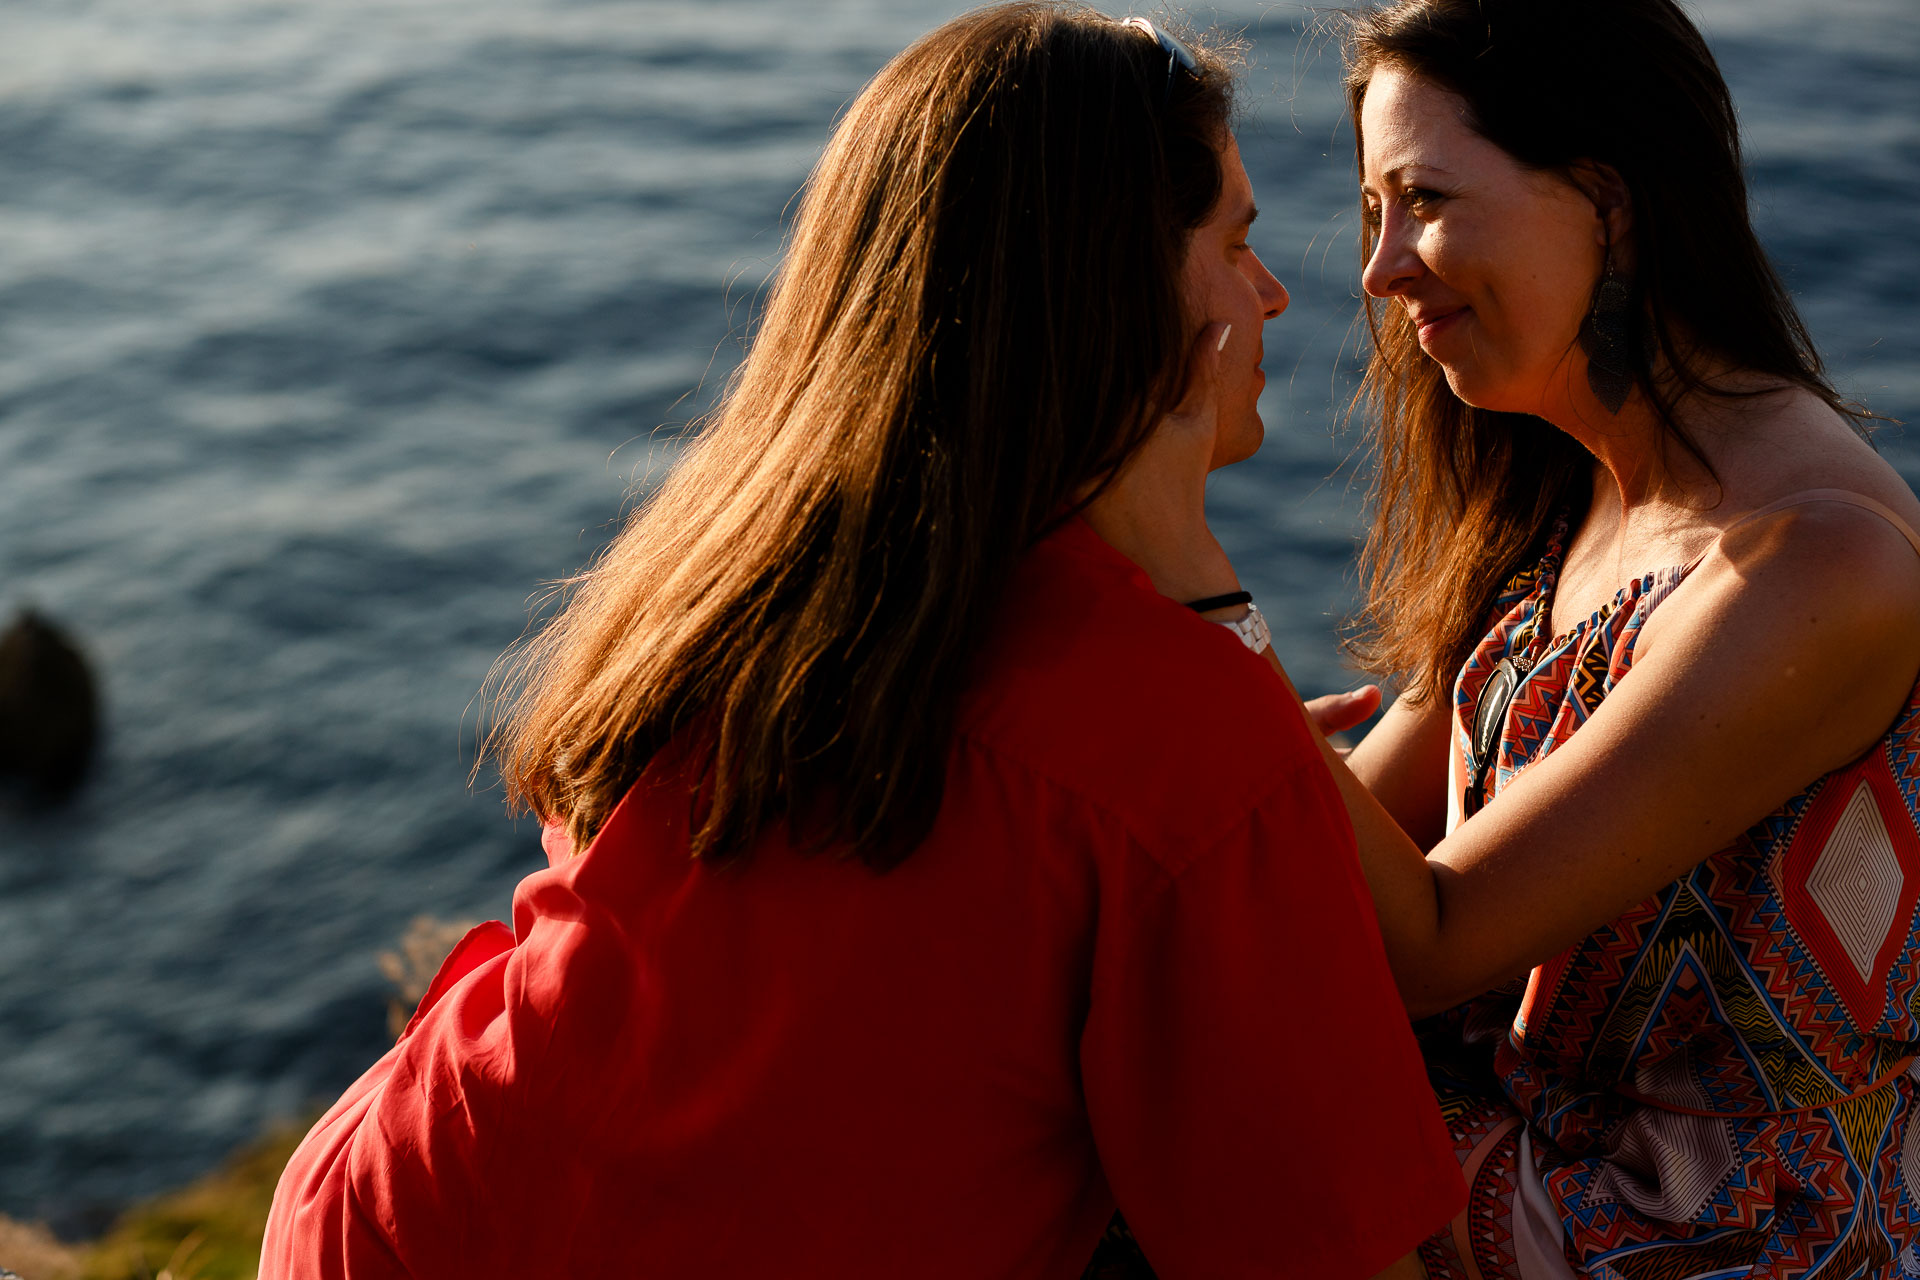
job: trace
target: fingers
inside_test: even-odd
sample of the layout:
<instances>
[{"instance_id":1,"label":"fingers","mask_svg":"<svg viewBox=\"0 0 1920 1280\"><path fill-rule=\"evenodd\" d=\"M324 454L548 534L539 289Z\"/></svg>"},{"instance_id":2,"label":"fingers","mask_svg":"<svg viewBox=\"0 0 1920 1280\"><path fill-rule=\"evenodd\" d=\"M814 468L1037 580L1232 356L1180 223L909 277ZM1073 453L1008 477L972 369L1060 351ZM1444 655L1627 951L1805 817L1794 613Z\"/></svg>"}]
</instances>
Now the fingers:
<instances>
[{"instance_id":1,"label":"fingers","mask_svg":"<svg viewBox=\"0 0 1920 1280\"><path fill-rule=\"evenodd\" d=\"M1338 731L1340 727L1340 711L1344 701L1344 694L1329 694L1306 700L1304 706L1309 718L1323 735Z\"/></svg>"},{"instance_id":2,"label":"fingers","mask_svg":"<svg viewBox=\"0 0 1920 1280\"><path fill-rule=\"evenodd\" d=\"M1359 724L1379 710L1382 703L1382 691L1377 684L1369 683L1347 692L1345 696L1350 700L1350 709L1354 717L1348 728Z\"/></svg>"},{"instance_id":3,"label":"fingers","mask_svg":"<svg viewBox=\"0 0 1920 1280\"><path fill-rule=\"evenodd\" d=\"M1378 709L1382 697L1378 685L1368 684L1350 691L1320 696L1305 702L1306 709L1313 723L1325 736L1343 732L1362 723Z\"/></svg>"}]
</instances>

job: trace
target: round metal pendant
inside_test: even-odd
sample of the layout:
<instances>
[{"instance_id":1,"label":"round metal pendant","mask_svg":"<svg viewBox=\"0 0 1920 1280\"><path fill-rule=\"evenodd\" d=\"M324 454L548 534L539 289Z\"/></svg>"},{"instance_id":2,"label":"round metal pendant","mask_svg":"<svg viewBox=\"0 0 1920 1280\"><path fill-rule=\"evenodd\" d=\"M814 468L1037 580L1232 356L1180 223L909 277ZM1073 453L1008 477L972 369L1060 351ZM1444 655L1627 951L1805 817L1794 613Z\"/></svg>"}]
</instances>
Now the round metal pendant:
<instances>
[{"instance_id":1,"label":"round metal pendant","mask_svg":"<svg viewBox=\"0 0 1920 1280\"><path fill-rule=\"evenodd\" d=\"M1491 756L1500 739L1506 716L1524 669L1510 657L1498 663L1480 694L1474 721L1473 742L1476 765L1480 765Z\"/></svg>"}]
</instances>

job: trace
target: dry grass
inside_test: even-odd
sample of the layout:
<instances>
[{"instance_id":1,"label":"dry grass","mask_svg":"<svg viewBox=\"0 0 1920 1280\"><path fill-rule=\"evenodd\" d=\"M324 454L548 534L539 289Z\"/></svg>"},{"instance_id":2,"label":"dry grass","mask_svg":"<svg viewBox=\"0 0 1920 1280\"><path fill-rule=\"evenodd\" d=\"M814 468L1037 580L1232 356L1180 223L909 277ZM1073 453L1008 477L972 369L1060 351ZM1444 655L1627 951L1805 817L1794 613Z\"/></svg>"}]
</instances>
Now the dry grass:
<instances>
[{"instance_id":1,"label":"dry grass","mask_svg":"<svg viewBox=\"0 0 1920 1280\"><path fill-rule=\"evenodd\" d=\"M24 1280L81 1280L82 1257L80 1252L59 1242L45 1227L0 1217L0 1265L15 1272Z\"/></svg>"},{"instance_id":2,"label":"dry grass","mask_svg":"<svg viewBox=\"0 0 1920 1280\"><path fill-rule=\"evenodd\" d=\"M397 1039L447 956L464 935L480 922L471 920L449 921L426 915L415 916L401 941L399 952L382 952L378 959L382 971L398 989L398 996L388 1001L389 1032Z\"/></svg>"},{"instance_id":3,"label":"dry grass","mask_svg":"<svg viewBox=\"0 0 1920 1280\"><path fill-rule=\"evenodd\" d=\"M182 1189L128 1209L101 1240L88 1248L74 1280L252 1280L257 1274L266 1219L280 1174L310 1125L305 1123L279 1128L239 1151L217 1170ZM21 1270L22 1280L44 1280L41 1276Z\"/></svg>"}]
</instances>

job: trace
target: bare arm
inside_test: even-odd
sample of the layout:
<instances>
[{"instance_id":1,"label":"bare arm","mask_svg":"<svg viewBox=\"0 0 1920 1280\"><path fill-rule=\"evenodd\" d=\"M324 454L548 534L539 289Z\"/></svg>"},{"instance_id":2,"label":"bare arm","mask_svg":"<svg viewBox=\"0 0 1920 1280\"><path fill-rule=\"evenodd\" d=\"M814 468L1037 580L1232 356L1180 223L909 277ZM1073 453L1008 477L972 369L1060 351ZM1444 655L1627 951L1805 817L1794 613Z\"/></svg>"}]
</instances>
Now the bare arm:
<instances>
[{"instance_id":1,"label":"bare arm","mask_svg":"<svg viewBox=\"0 0 1920 1280\"><path fill-rule=\"evenodd\" d=\"M1415 1016L1442 1009L1530 968L1660 890L1815 779L1860 755L1898 714L1920 666L1920 571L1903 539L1877 520L1842 509L1800 509L1737 537L1664 606L1663 635L1574 737L1506 786L1499 798L1424 856L1332 752L1326 754L1349 806L1396 980Z\"/></svg>"},{"instance_id":2,"label":"bare arm","mask_svg":"<svg viewBox=\"0 0 1920 1280\"><path fill-rule=\"evenodd\" d=\"M1397 700L1364 739L1346 757L1347 766L1409 837L1423 850L1430 849L1444 836L1448 799L1448 767L1452 730L1451 700L1441 694L1416 707L1404 696Z\"/></svg>"}]
</instances>

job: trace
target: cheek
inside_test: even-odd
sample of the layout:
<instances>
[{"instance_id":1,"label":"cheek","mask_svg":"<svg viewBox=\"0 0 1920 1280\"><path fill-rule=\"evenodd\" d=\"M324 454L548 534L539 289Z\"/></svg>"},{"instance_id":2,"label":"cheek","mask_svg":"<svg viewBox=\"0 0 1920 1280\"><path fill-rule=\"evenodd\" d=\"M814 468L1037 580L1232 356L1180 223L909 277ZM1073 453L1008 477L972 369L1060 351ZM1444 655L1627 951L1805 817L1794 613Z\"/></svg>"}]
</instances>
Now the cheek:
<instances>
[{"instance_id":1,"label":"cheek","mask_svg":"<svg viewBox=\"0 0 1920 1280\"><path fill-rule=\"evenodd\" d=\"M1257 324L1264 311L1251 268L1222 259L1207 264L1204 270L1188 270L1183 276L1191 304L1197 308L1196 317L1203 322L1212 321L1231 323L1235 328L1234 341L1239 341L1241 330Z\"/></svg>"},{"instance_id":2,"label":"cheek","mask_svg":"<svg viewBox=\"0 0 1920 1280\"><path fill-rule=\"evenodd\" d=\"M1483 311L1492 310L1498 299L1498 276L1495 257L1487 251L1487 238L1474 227L1436 224L1424 228L1416 244L1417 256L1429 272L1461 300Z\"/></svg>"},{"instance_id":3,"label":"cheek","mask_svg":"<svg viewBox=\"0 0 1920 1280\"><path fill-rule=\"evenodd\" d=\"M1587 308L1589 290L1578 251L1521 236L1479 238L1442 236L1435 248L1436 275L1453 282L1477 313L1484 333L1521 353L1558 353L1574 340Z\"/></svg>"},{"instance_id":4,"label":"cheek","mask_svg":"<svg viewBox=\"0 0 1920 1280\"><path fill-rule=\"evenodd\" d=\"M1591 285L1599 266L1585 229L1559 218L1540 216L1515 227L1505 241L1511 252L1503 275L1507 286L1509 310L1535 343L1561 351L1574 340L1590 301Z\"/></svg>"},{"instance_id":5,"label":"cheek","mask_svg":"<svg viewBox=\"0 0 1920 1280\"><path fill-rule=\"evenodd\" d=\"M1237 307L1252 319L1257 319L1264 315L1266 307L1261 298L1261 280L1265 278L1264 269L1260 266L1256 257L1249 253L1233 273L1233 284Z\"/></svg>"},{"instance_id":6,"label":"cheek","mask_svg":"<svg viewBox=\"0 0 1920 1280\"><path fill-rule=\"evenodd\" d=\"M1532 262L1521 293L1521 331L1539 360L1558 362L1575 342L1588 308L1590 288L1585 277L1569 271L1567 257Z\"/></svg>"},{"instance_id":7,"label":"cheek","mask_svg":"<svg viewBox=\"0 0 1920 1280\"><path fill-rule=\"evenodd\" d=\"M1240 317L1236 299L1236 283L1243 284L1237 272L1223 265L1204 273L1192 295L1199 309L1198 316L1202 323L1220 321L1238 324Z\"/></svg>"}]
</instances>

